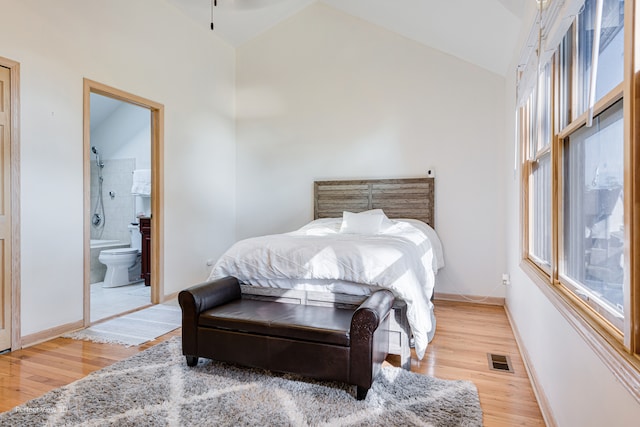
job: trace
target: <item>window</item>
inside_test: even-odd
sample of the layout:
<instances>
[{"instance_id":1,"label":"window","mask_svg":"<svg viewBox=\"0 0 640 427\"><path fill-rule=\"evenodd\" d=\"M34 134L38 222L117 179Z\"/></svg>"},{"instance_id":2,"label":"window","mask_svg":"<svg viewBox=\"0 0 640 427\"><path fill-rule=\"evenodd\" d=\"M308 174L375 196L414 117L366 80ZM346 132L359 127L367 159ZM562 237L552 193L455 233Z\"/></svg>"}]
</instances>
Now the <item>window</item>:
<instances>
[{"instance_id":1,"label":"window","mask_svg":"<svg viewBox=\"0 0 640 427\"><path fill-rule=\"evenodd\" d=\"M551 67L548 63L540 73L538 84L538 90L532 93L529 100L530 105L528 119L530 129L528 155L530 168L529 205L529 219L531 226L529 232L529 246L528 250L531 257L538 265L544 268L549 268L551 257L551 204L551 176L550 172L551 160L550 150L552 137L551 124Z\"/></svg>"},{"instance_id":2,"label":"window","mask_svg":"<svg viewBox=\"0 0 640 427\"><path fill-rule=\"evenodd\" d=\"M619 330L623 329L624 304L623 295L624 260L623 256L624 240L623 159L623 101L618 102L596 117L591 127L581 127L564 140L563 188L564 212L563 219L564 241L560 273L567 287L586 302L593 309L603 316Z\"/></svg>"},{"instance_id":3,"label":"window","mask_svg":"<svg viewBox=\"0 0 640 427\"><path fill-rule=\"evenodd\" d=\"M571 111L571 64L573 41L573 31L569 31L564 37L558 48L556 56L557 60L557 64L555 68L558 77L556 86L557 90L557 99L553 106L557 114L556 126L554 130L556 135L560 130L567 127L570 121Z\"/></svg>"},{"instance_id":4,"label":"window","mask_svg":"<svg viewBox=\"0 0 640 427\"><path fill-rule=\"evenodd\" d=\"M629 73L630 82L624 82L625 52L634 52L631 38L625 38L625 2L621 0L603 0L601 22L597 22L596 0L567 0L576 13L557 18L568 23L558 35L542 36L547 39L558 40L557 46L543 46L543 51L554 53L547 64L540 69L536 86L520 106L519 135L522 149L523 227L524 265L540 280L536 282L550 290L583 324L599 331L593 336L607 336L602 342L614 349L614 353L628 362L637 380L628 387L640 399L640 284L634 273L640 261L625 255L640 250L638 232L630 232L632 223L638 224L638 187L629 190L629 182L638 181L639 156L627 158L638 136L624 131L634 123L640 123L640 106L635 99L625 98L625 88L640 87L640 72ZM613 370L619 369L619 361L609 363ZM628 23L640 18L628 17Z\"/></svg>"},{"instance_id":5,"label":"window","mask_svg":"<svg viewBox=\"0 0 640 427\"><path fill-rule=\"evenodd\" d=\"M604 0L601 27L594 102L601 99L623 81L624 51L624 33L623 29L624 15L624 2L619 0ZM587 111L589 104L589 95L593 58L594 23L596 16L595 10L596 6L596 0L586 0L582 11L577 19L577 33L574 44L577 52L577 60L575 77L577 84L575 92L576 109L574 118Z\"/></svg>"}]
</instances>

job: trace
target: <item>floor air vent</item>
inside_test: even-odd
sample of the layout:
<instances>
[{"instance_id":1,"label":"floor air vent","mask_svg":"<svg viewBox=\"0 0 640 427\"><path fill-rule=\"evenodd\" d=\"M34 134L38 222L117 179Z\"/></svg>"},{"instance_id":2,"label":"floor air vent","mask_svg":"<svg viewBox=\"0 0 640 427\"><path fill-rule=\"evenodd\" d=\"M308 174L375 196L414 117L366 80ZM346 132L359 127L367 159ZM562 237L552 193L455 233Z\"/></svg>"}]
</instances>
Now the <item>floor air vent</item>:
<instances>
[{"instance_id":1,"label":"floor air vent","mask_svg":"<svg viewBox=\"0 0 640 427\"><path fill-rule=\"evenodd\" d=\"M499 371L513 373L513 369L511 366L511 362L509 356L496 354L488 353L489 369Z\"/></svg>"}]
</instances>

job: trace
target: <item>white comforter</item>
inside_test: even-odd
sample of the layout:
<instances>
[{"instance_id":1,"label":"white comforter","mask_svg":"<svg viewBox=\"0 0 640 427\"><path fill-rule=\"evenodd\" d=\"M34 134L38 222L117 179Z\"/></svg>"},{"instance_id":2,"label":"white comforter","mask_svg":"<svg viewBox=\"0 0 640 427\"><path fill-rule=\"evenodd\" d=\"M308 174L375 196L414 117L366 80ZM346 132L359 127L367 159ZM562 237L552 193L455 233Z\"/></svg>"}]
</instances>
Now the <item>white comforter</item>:
<instances>
[{"instance_id":1,"label":"white comforter","mask_svg":"<svg viewBox=\"0 0 640 427\"><path fill-rule=\"evenodd\" d=\"M428 343L428 333L432 327L430 313L432 307L430 299L434 286L434 272L441 262L434 259L434 251L424 228L412 221L393 221L381 233L370 235L340 233L341 218L316 220L293 232L246 239L236 243L218 260L210 275L210 279L231 276L237 277L240 281L256 286L280 287L278 281L299 281L315 284L329 284L349 282L389 289L407 304L407 315L413 334L417 356L422 360Z\"/></svg>"}]
</instances>

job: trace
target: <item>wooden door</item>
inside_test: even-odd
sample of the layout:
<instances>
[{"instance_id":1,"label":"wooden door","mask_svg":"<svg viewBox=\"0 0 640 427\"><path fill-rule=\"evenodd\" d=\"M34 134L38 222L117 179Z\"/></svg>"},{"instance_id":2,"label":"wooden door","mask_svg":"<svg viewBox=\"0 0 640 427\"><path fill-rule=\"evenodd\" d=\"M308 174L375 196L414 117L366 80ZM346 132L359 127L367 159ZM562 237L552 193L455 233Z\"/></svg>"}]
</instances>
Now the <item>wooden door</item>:
<instances>
[{"instance_id":1,"label":"wooden door","mask_svg":"<svg viewBox=\"0 0 640 427\"><path fill-rule=\"evenodd\" d=\"M12 309L11 288L12 284L11 277L11 184L11 151L10 130L11 126L10 69L0 66L0 351L11 348L11 317Z\"/></svg>"}]
</instances>

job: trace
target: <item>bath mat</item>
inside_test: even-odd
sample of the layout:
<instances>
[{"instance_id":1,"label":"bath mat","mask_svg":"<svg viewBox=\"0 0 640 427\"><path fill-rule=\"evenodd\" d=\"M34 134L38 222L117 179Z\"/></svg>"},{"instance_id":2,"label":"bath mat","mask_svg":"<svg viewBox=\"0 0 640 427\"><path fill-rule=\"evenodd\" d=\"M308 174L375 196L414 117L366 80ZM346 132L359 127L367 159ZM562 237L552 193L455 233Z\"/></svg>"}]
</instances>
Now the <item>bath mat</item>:
<instances>
[{"instance_id":1,"label":"bath mat","mask_svg":"<svg viewBox=\"0 0 640 427\"><path fill-rule=\"evenodd\" d=\"M167 333L181 326L181 311L179 307L172 305L160 304L94 325L88 328L63 335L63 337L102 343L113 343L134 346L147 342Z\"/></svg>"},{"instance_id":2,"label":"bath mat","mask_svg":"<svg viewBox=\"0 0 640 427\"><path fill-rule=\"evenodd\" d=\"M312 381L293 376L272 374L267 371L243 368L204 359L195 367L189 369L182 354L179 337L174 337L132 357L95 372L80 380L50 392L0 415L0 425L93 426L254 426L408 426L413 425L437 427L482 426L482 413L476 387L472 382L443 380L389 366L383 367L364 401L354 399L352 387L342 383Z\"/></svg>"}]
</instances>

